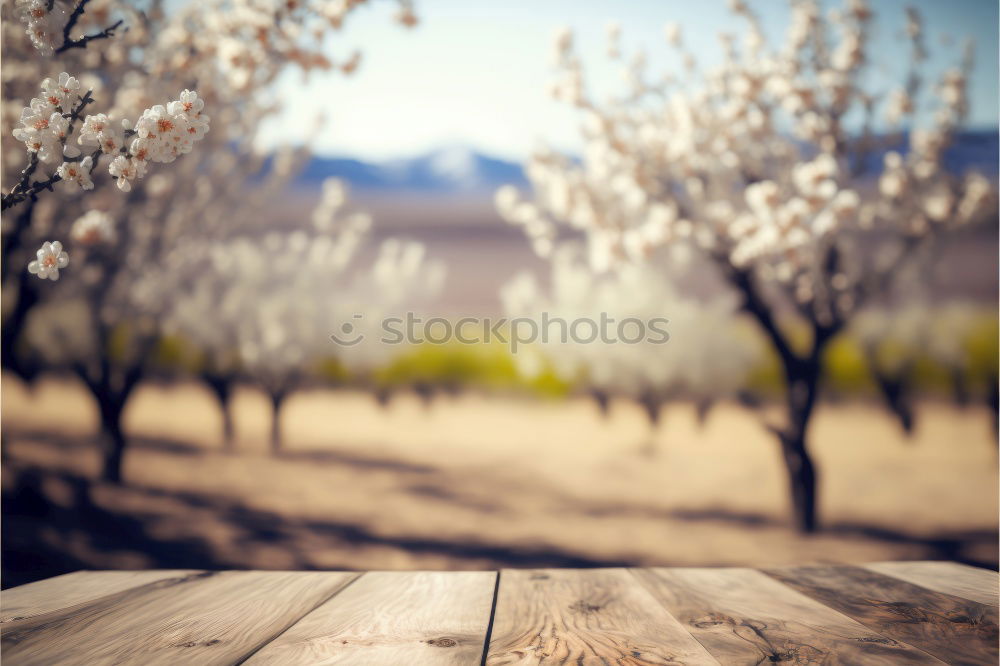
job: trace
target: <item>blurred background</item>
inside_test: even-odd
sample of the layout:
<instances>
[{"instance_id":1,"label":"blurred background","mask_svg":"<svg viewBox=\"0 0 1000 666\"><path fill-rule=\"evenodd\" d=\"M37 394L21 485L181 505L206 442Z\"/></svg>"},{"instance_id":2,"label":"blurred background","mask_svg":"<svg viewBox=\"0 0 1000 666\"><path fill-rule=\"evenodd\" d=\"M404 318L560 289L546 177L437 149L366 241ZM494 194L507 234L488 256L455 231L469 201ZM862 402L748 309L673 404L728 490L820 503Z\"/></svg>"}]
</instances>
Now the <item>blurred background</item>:
<instances>
[{"instance_id":1,"label":"blurred background","mask_svg":"<svg viewBox=\"0 0 1000 666\"><path fill-rule=\"evenodd\" d=\"M619 128L659 123L674 91L696 102L737 93L710 88L715 69L770 66L749 56L729 59L717 32L762 39L779 53L805 11L780 3L570 1L273 3L265 1L90 2L72 34L93 34L121 19L129 29L58 53L71 1L41 34L19 0L3 4L3 192L10 192L31 156L13 133L43 79L68 71L96 100L84 112L132 119L190 87L204 100L211 130L175 163L155 164L124 193L100 161L91 191L44 190L3 213L2 586L7 587L82 568L429 569L632 565L697 566L947 558L997 568L998 10L989 0L878 2L869 18L858 3L819 3L815 21L830 24L832 61L849 37L864 45L862 62L845 66L853 107L824 107L844 142L864 138L862 162L877 166L838 175L863 201L851 219L875 219L872 240L857 242L863 223L819 235L809 246L860 256L900 240L910 254L864 307L852 307L816 355L817 404L807 412L808 452L817 472L815 525L804 525L789 487L786 418L796 419L789 369L734 279L694 241L644 248L642 270L608 271L593 259L594 235L573 211L552 203L553 170L567 192L592 192L597 219L630 214L613 177L621 165L593 148ZM375 342L380 318L407 312L449 320L527 315L666 317L671 338L667 345L527 344L515 354L503 342L386 345ZM778 275L767 308L793 349L813 349L823 329L816 298L781 300L783 262L755 259L759 274ZM810 164L834 130L800 133L809 113L790 106L766 136ZM71 259L56 283L26 271L42 242L61 240ZM674 217L700 223L692 203L636 179L646 189L637 219L654 219L650 199L679 201ZM791 189L797 182L776 149L764 163L778 175L746 177L733 201L766 177ZM586 103L551 83L566 73L586 78ZM637 130L618 136L635 157L660 140ZM778 248L806 274L828 256ZM712 134L712 127L662 121L667 136ZM933 127L942 143L929 160L916 128ZM899 119L881 112L897 89L909 95ZM948 213L938 214L925 193L947 188ZM909 170L909 195L892 190L897 170ZM339 332L365 334L357 347L335 344ZM590 248L590 262L571 253L575 240ZM661 181L691 183L664 166ZM807 85L830 86L820 75L801 74Z\"/></svg>"}]
</instances>

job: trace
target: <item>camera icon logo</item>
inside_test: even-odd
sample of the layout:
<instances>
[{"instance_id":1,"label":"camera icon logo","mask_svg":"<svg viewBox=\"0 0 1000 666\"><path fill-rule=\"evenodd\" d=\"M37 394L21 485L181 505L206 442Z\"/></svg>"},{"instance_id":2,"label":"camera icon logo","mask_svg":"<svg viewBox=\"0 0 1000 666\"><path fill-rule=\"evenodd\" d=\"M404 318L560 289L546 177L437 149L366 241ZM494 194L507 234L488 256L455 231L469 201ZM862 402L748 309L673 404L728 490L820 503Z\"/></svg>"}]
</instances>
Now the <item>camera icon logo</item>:
<instances>
[{"instance_id":1,"label":"camera icon logo","mask_svg":"<svg viewBox=\"0 0 1000 666\"><path fill-rule=\"evenodd\" d=\"M340 327L340 334L336 333L331 334L330 337L336 344L346 347L352 347L358 344L364 340L364 334L357 332L354 324L350 321L346 321ZM354 314L351 319L358 320L364 319L362 314Z\"/></svg>"}]
</instances>

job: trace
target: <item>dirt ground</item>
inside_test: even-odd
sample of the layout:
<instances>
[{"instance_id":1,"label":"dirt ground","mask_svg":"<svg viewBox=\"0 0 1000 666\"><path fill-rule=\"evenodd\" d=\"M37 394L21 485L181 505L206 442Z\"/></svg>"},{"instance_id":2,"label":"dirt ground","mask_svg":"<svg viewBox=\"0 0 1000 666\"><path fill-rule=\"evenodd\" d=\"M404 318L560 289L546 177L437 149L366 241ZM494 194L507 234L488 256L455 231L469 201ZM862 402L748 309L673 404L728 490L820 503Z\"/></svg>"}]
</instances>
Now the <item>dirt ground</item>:
<instances>
[{"instance_id":1,"label":"dirt ground","mask_svg":"<svg viewBox=\"0 0 1000 666\"><path fill-rule=\"evenodd\" d=\"M412 396L398 396L385 408L361 393L318 391L293 395L281 417L286 450L275 458L266 448L270 414L262 394L240 389L234 403L238 440L234 454L220 450L221 415L206 391L194 384L142 387L125 413L131 443L126 459L124 488L96 483L96 410L77 384L44 380L30 392L14 378L2 381L4 447L4 587L71 569L163 567L325 569L479 568L505 566L697 565L762 565L797 562L852 562L897 559L955 559L996 568L998 508L997 448L987 410L928 403L920 405L916 433L908 440L884 411L864 404L823 404L814 421L812 444L821 477L821 534L802 537L789 528L784 474L776 446L757 415L733 404L715 407L701 426L691 405L670 406L654 432L638 408L618 402L604 418L589 400L541 401L472 395L439 398L428 405Z\"/></svg>"}]
</instances>

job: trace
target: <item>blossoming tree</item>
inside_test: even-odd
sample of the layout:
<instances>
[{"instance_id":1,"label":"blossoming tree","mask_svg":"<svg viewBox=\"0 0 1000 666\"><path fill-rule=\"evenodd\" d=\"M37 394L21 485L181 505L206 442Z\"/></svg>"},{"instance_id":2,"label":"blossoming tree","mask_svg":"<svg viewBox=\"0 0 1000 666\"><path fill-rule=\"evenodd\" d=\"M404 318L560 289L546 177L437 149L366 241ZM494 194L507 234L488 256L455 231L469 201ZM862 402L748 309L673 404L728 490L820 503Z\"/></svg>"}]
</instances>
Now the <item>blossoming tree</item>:
<instances>
[{"instance_id":1,"label":"blossoming tree","mask_svg":"<svg viewBox=\"0 0 1000 666\"><path fill-rule=\"evenodd\" d=\"M796 526L806 532L817 528L817 476L806 437L822 379L823 352L859 309L887 287L896 272L919 248L948 229L974 221L995 208L990 183L979 174L954 175L945 168L942 157L967 112L966 82L971 61L968 55L929 90L921 69L926 55L923 26L914 10L907 13L910 71L906 79L886 92L866 78L871 10L865 0L848 0L843 7L824 15L818 2L799 0L791 4L791 21L784 42L769 47L755 13L741 0L732 0L729 7L747 26L742 40L724 34L722 64L702 72L685 46L679 25L667 25L665 38L678 50L687 73L651 76L641 51L631 58L625 70L629 90L603 103L586 88L583 66L568 29L557 35L558 76L553 95L577 108L584 117L582 162L546 150L534 155L526 168L536 196L516 205L516 218L539 251L548 251L562 224L586 239L592 269L602 273L629 263L662 262L663 248L683 243L699 250L704 268L721 277L762 331L780 361L785 381L785 419L768 424L778 438L788 476ZM919 128L875 135L875 120L881 116L891 128L916 123L918 108L927 108L930 120ZM609 30L611 58L624 58L619 28Z\"/></svg>"},{"instance_id":2,"label":"blossoming tree","mask_svg":"<svg viewBox=\"0 0 1000 666\"><path fill-rule=\"evenodd\" d=\"M120 421L127 399L143 375L160 335L166 302L134 288L141 278L166 262L170 251L184 240L210 243L230 236L233 226L255 218L261 203L279 193L306 156L304 151L286 151L273 167L253 146L262 122L281 108L272 92L276 79L289 69L354 71L360 62L357 52L331 59L329 42L364 2L272 2L268 0L207 0L167 11L160 0L136 3L113 0L20 0L3 6L3 92L6 100L33 100L3 107L3 156L4 194L3 263L4 310L2 356L4 368L30 380L46 359L79 375L99 406L104 437L104 478L120 481L125 444ZM396 19L407 27L417 22L409 0L401 0ZM181 157L176 165L150 165Z\"/></svg>"},{"instance_id":3,"label":"blossoming tree","mask_svg":"<svg viewBox=\"0 0 1000 666\"><path fill-rule=\"evenodd\" d=\"M569 384L583 387L606 409L609 397L622 396L641 404L652 426L657 425L663 404L672 399L692 400L703 416L716 400L737 394L758 356L754 338L740 335L734 298L720 298L706 304L680 294L676 283L688 262L681 252L677 252L668 266L647 264L623 266L621 271L601 274L593 273L576 243L568 242L554 248L548 289L531 273L522 273L505 286L501 294L507 316L532 320L539 329L539 343L518 351L517 362L526 377L549 368ZM652 440L644 450L653 453Z\"/></svg>"},{"instance_id":4,"label":"blossoming tree","mask_svg":"<svg viewBox=\"0 0 1000 666\"><path fill-rule=\"evenodd\" d=\"M209 244L190 239L172 248L161 269L146 274L138 286L147 302L162 303L162 329L193 346L200 355L199 373L216 395L223 414L224 445L232 448L234 427L228 404L233 384L241 379L261 386L272 404L271 448L276 454L281 448L280 412L289 394L315 377L322 362L333 358L342 371L354 374L356 379L382 358L376 353L398 351L379 344L376 326L385 314L432 298L441 285L443 266L425 259L421 245L387 238L370 265L362 264L359 254L364 248L371 222L367 214L346 209L346 188L332 178L324 183L324 194L312 217L312 229L252 235L243 230ZM349 343L364 334L364 344L335 345L334 333Z\"/></svg>"}]
</instances>

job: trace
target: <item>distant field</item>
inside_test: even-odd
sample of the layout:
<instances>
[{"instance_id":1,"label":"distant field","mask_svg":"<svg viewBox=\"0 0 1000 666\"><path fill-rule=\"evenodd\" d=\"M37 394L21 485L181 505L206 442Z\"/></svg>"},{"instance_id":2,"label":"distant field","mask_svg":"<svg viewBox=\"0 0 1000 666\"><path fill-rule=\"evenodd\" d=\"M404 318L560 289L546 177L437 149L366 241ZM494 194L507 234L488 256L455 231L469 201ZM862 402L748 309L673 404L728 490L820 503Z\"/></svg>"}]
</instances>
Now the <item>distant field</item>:
<instances>
[{"instance_id":1,"label":"distant field","mask_svg":"<svg viewBox=\"0 0 1000 666\"><path fill-rule=\"evenodd\" d=\"M477 396L438 399L428 406L411 396L401 396L382 409L367 395L320 391L293 396L282 417L287 452L275 460L265 452L269 413L262 395L246 389L237 395L238 453L219 451L220 416L205 391L196 386L143 387L125 417L134 444L125 461L126 488L98 485L88 496L85 482L98 468L91 437L97 421L93 408L76 385L50 380L31 393L7 377L2 387L4 429L8 432L4 470L5 587L27 575L18 568L190 566L273 568L479 568L493 566L586 566L606 564L721 565L946 558L997 566L997 451L987 411L923 403L915 436L908 441L883 411L859 404L823 405L816 418L812 441L822 475L821 514L827 532L801 538L788 528L783 470L773 441L754 415L732 404L715 408L701 428L690 405L668 407L661 427L653 434L637 407L616 403L606 419L584 400L530 402Z\"/></svg>"}]
</instances>

